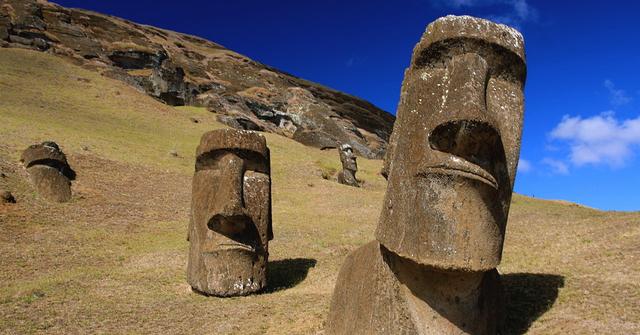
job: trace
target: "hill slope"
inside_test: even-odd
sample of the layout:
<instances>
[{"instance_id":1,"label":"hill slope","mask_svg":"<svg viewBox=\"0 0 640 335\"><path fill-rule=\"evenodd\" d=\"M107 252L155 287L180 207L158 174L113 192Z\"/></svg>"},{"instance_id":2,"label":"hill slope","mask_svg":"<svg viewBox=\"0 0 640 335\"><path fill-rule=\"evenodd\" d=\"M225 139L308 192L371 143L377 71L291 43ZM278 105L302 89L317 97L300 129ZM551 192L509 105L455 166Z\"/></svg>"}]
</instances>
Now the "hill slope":
<instances>
[{"instance_id":1,"label":"hill slope","mask_svg":"<svg viewBox=\"0 0 640 335\"><path fill-rule=\"evenodd\" d=\"M19 203L0 207L0 333L14 334L127 333L296 334L321 334L337 273L347 253L372 239L386 184L378 174L382 162L359 158L364 187L357 190L320 177L339 166L338 152L312 149L282 136L266 134L272 153L274 239L270 245L270 288L265 294L231 299L207 298L190 292L185 276L187 249L186 236L195 148L202 132L219 127L214 115L201 108L169 107L123 84L41 52L0 48L0 170L7 176L0 179L0 188L12 190ZM514 196L501 270L509 299L506 334L631 334L640 332L640 276L639 261L640 214L598 211L570 204ZM27 181L26 173L17 163L21 150L33 142L52 139L61 144L78 176L73 185L74 197L68 204L51 204L40 199ZM167 154L175 148L178 158Z\"/></svg>"},{"instance_id":2,"label":"hill slope","mask_svg":"<svg viewBox=\"0 0 640 335\"><path fill-rule=\"evenodd\" d=\"M219 120L233 127L271 132L284 135L305 144L321 148L336 147L338 143L350 143L358 154L367 157L383 157L395 117L363 100L293 76L257 62L214 43L197 37L138 24L118 18L82 10L64 8L46 1L26 0L0 0L0 46L38 50L64 57L76 63L127 83L170 105L184 105L203 106L218 114Z\"/></svg>"}]
</instances>

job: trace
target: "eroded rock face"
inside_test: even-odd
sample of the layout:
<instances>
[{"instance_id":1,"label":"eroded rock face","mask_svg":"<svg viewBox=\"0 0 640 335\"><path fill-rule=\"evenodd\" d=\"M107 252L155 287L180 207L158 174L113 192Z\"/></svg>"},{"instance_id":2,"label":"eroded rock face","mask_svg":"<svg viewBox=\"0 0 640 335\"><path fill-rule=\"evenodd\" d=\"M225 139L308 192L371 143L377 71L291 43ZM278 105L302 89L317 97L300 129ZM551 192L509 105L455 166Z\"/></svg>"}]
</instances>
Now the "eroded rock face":
<instances>
[{"instance_id":1,"label":"eroded rock face","mask_svg":"<svg viewBox=\"0 0 640 335\"><path fill-rule=\"evenodd\" d=\"M232 296L245 295L259 291L265 287L268 256L268 241L274 238L271 223L271 196L270 157L265 138L258 133L228 129L222 129L205 133L202 137L196 153L195 173L193 179L191 219L189 230L190 249L187 276L187 280L194 290L208 295L223 296Z\"/></svg>"},{"instance_id":2,"label":"eroded rock face","mask_svg":"<svg viewBox=\"0 0 640 335\"><path fill-rule=\"evenodd\" d=\"M38 144L32 145L22 152L21 160L28 172L31 180L35 187L39 195L47 200L57 202L66 202L70 200L72 195L71 188L71 180L75 180L75 173L68 164L66 157L57 144L49 141Z\"/></svg>"},{"instance_id":3,"label":"eroded rock face","mask_svg":"<svg viewBox=\"0 0 640 335\"><path fill-rule=\"evenodd\" d=\"M371 158L380 158L384 155L394 119L392 115L363 100L293 76L250 59L214 43L197 37L160 29L88 11L65 8L43 0L2 0L0 4L0 46L31 49L59 55L87 68L122 81L170 105L186 105L203 106L222 117L223 122L237 129L258 129L289 137L307 145L318 147L337 147L339 143L350 143L356 154Z\"/></svg>"},{"instance_id":4,"label":"eroded rock face","mask_svg":"<svg viewBox=\"0 0 640 335\"><path fill-rule=\"evenodd\" d=\"M388 177L388 186L376 234L377 240L351 254L341 270L335 290L327 328L328 334L493 334L497 332L501 315L501 293L499 276L495 268L500 262L505 229L519 153L523 113L523 90L526 73L523 40L520 34L511 28L477 18L448 16L431 23L414 49L411 64L405 74L397 116L382 172Z\"/></svg>"},{"instance_id":5,"label":"eroded rock face","mask_svg":"<svg viewBox=\"0 0 640 335\"><path fill-rule=\"evenodd\" d=\"M357 169L356 157L351 146L347 144L341 144L339 153L343 169L339 174L337 178L339 183L351 186L359 187L359 183L355 176Z\"/></svg>"}]
</instances>

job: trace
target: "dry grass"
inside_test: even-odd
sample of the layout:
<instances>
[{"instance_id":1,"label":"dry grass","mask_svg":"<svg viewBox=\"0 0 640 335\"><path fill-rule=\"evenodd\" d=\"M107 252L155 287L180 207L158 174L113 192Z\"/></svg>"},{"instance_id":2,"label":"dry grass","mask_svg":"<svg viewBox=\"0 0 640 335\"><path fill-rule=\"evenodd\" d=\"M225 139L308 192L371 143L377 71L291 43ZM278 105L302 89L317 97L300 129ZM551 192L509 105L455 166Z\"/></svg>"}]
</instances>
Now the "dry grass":
<instances>
[{"instance_id":1,"label":"dry grass","mask_svg":"<svg viewBox=\"0 0 640 335\"><path fill-rule=\"evenodd\" d=\"M260 295L231 299L208 298L191 293L185 279L189 201L195 147L203 131L220 127L213 114L199 108L169 108L118 82L68 64L52 56L26 51L0 49L0 169L8 176L0 179L0 188L11 189L19 203L0 207L0 333L16 334L121 333L314 334L321 332L337 272L347 252L372 239L386 182L377 173L382 163L359 158L358 178L364 180L364 188L350 188L322 178L322 173L340 167L337 151L318 151L277 135L265 134L272 152L274 228L275 238L270 245L270 290ZM507 334L558 334L586 333L625 334L640 333L639 213L602 212L570 204L514 196L501 270L509 296ZM71 203L52 204L41 201L27 182L24 170L16 164L21 149L34 142L55 139L68 154L71 163L78 174ZM174 158L167 153L175 149L179 156ZM201 123L189 122L190 117L197 117Z\"/></svg>"}]
</instances>

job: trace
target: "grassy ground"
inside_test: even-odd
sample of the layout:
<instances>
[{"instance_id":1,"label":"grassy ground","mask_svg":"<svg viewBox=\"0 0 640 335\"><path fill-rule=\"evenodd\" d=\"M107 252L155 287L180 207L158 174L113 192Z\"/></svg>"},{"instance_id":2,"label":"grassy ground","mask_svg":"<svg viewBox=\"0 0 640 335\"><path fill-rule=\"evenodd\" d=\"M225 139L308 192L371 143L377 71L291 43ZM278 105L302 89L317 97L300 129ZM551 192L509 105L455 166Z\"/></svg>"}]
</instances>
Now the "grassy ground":
<instances>
[{"instance_id":1,"label":"grassy ground","mask_svg":"<svg viewBox=\"0 0 640 335\"><path fill-rule=\"evenodd\" d=\"M270 245L270 289L263 294L240 298L208 298L191 293L185 279L190 188L195 148L202 132L223 126L215 122L215 115L198 108L169 108L125 85L44 54L27 51L1 49L0 56L0 168L7 176L0 179L0 189L10 189L19 203L0 207L0 333L15 334L124 333L321 334L337 272L347 252L372 239L385 187L385 180L377 174L382 162L359 158L359 177L365 181L363 189L350 188L322 178L339 168L338 152L310 149L281 136L266 134L272 153L274 226L275 238ZM603 212L570 204L515 196L510 218L501 270L507 290L508 302L507 334L557 334L580 333L615 334L640 333L640 213ZM20 151L30 144L51 138L61 145L79 176L73 185L74 197L68 204L51 204L40 199L27 182L26 173L17 163ZM168 155L174 149L179 157Z\"/></svg>"}]
</instances>

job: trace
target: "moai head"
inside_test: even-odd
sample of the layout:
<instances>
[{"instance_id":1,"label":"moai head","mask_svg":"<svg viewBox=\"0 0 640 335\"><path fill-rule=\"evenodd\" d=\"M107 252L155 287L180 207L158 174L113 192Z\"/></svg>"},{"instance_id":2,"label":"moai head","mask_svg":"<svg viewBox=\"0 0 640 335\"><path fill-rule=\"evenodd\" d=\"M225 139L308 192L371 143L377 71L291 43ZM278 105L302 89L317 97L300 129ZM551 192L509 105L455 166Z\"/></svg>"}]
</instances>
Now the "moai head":
<instances>
[{"instance_id":1,"label":"moai head","mask_svg":"<svg viewBox=\"0 0 640 335\"><path fill-rule=\"evenodd\" d=\"M405 72L397 118L387 156L388 184L384 204L376 234L377 239L392 252L421 264L444 269L457 269L471 271L483 271L497 267L500 261L506 224L519 154L524 103L523 90L526 72L523 38L515 29L478 18L448 16L431 23L414 49L410 66Z\"/></svg>"},{"instance_id":2,"label":"moai head","mask_svg":"<svg viewBox=\"0 0 640 335\"><path fill-rule=\"evenodd\" d=\"M348 144L342 144L340 147L340 158L343 168L343 169L355 172L357 171L356 157L353 151L353 148Z\"/></svg>"},{"instance_id":3,"label":"moai head","mask_svg":"<svg viewBox=\"0 0 640 335\"><path fill-rule=\"evenodd\" d=\"M192 195L192 219L189 233L190 249L188 271L188 281L194 289L208 295L224 296L243 295L258 291L266 286L266 270L268 258L268 241L273 238L271 223L271 196L270 157L265 138L257 133L231 129L222 129L205 133L202 137L196 153L195 173L193 178Z\"/></svg>"},{"instance_id":4,"label":"moai head","mask_svg":"<svg viewBox=\"0 0 640 335\"><path fill-rule=\"evenodd\" d=\"M66 157L55 142L47 141L40 144L31 145L22 152L21 161L27 169L31 179L36 188L39 195L50 201L61 202L65 202L71 200L71 185L70 181L75 179L75 173L68 164Z\"/></svg>"},{"instance_id":5,"label":"moai head","mask_svg":"<svg viewBox=\"0 0 640 335\"><path fill-rule=\"evenodd\" d=\"M337 179L339 183L351 186L357 187L361 186L355 176L357 169L356 157L350 144L342 144L339 151L340 157L343 169L338 173Z\"/></svg>"}]
</instances>

